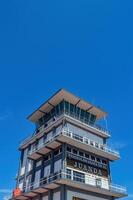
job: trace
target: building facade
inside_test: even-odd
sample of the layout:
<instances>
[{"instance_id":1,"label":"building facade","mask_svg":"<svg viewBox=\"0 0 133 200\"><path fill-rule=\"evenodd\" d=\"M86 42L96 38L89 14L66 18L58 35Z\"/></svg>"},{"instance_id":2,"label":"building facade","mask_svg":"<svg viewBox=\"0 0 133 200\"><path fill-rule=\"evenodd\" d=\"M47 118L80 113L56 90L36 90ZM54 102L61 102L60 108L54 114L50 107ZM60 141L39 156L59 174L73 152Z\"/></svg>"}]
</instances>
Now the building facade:
<instances>
[{"instance_id":1,"label":"building facade","mask_svg":"<svg viewBox=\"0 0 133 200\"><path fill-rule=\"evenodd\" d=\"M12 199L17 200L112 200L126 196L126 188L121 186L113 185L110 170L110 162L117 160L121 157L118 152L108 147L107 140L110 136L108 131L96 123L100 122L108 114L100 109L72 94L65 90L61 89L50 98L27 118L36 125L35 133L20 144L19 149L21 153L19 168L16 184L16 189L14 190Z\"/></svg>"}]
</instances>

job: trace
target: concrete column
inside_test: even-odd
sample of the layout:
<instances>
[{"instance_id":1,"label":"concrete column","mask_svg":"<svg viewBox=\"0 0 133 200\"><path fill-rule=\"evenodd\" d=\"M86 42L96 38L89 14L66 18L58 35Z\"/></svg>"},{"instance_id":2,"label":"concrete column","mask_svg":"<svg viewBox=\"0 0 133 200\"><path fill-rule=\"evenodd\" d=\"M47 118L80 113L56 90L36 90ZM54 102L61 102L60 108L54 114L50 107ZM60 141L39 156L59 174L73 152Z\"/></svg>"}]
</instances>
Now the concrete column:
<instances>
[{"instance_id":1,"label":"concrete column","mask_svg":"<svg viewBox=\"0 0 133 200\"><path fill-rule=\"evenodd\" d=\"M51 174L55 173L54 172L54 150L52 150L51 153Z\"/></svg>"},{"instance_id":2,"label":"concrete column","mask_svg":"<svg viewBox=\"0 0 133 200\"><path fill-rule=\"evenodd\" d=\"M60 200L67 200L67 190L65 185L61 185L60 194Z\"/></svg>"},{"instance_id":3,"label":"concrete column","mask_svg":"<svg viewBox=\"0 0 133 200\"><path fill-rule=\"evenodd\" d=\"M64 144L66 143L62 144L62 166L63 172L65 170L66 166L66 144Z\"/></svg>"},{"instance_id":4,"label":"concrete column","mask_svg":"<svg viewBox=\"0 0 133 200\"><path fill-rule=\"evenodd\" d=\"M53 200L53 190L49 190L48 193L48 200Z\"/></svg>"}]
</instances>

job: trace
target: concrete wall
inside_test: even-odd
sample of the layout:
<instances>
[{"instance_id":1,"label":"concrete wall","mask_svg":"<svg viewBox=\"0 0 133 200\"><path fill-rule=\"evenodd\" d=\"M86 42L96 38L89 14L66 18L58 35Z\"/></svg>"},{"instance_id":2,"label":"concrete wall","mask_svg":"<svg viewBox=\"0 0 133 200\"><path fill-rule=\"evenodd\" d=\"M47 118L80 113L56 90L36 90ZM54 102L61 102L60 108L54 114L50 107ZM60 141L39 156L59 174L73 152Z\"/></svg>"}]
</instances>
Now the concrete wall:
<instances>
[{"instance_id":1,"label":"concrete wall","mask_svg":"<svg viewBox=\"0 0 133 200\"><path fill-rule=\"evenodd\" d=\"M102 197L101 195L97 196L99 195L89 194L88 192L88 194L82 191L83 192L76 191L72 190L74 191L70 190L67 190L67 200L72 200L74 196L75 197L80 198L86 200L110 200L112 199L104 196Z\"/></svg>"}]
</instances>

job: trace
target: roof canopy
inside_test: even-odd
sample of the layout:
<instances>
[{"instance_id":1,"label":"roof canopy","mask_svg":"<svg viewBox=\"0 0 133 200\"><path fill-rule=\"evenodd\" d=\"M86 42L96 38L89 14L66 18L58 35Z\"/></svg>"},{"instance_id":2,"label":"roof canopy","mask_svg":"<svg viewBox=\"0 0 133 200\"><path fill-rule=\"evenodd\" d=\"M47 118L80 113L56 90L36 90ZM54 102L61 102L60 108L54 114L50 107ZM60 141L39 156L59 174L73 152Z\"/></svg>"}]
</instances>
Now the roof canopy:
<instances>
[{"instance_id":1,"label":"roof canopy","mask_svg":"<svg viewBox=\"0 0 133 200\"><path fill-rule=\"evenodd\" d=\"M82 99L67 91L63 89L61 89L58 91L50 98L45 102L36 110L29 116L28 117L29 120L33 122L35 122L39 119L44 115L49 112L50 112L51 109L63 100L65 100L75 105L84 110L97 116L97 119L100 119L107 115L107 113L102 110L101 109Z\"/></svg>"}]
</instances>

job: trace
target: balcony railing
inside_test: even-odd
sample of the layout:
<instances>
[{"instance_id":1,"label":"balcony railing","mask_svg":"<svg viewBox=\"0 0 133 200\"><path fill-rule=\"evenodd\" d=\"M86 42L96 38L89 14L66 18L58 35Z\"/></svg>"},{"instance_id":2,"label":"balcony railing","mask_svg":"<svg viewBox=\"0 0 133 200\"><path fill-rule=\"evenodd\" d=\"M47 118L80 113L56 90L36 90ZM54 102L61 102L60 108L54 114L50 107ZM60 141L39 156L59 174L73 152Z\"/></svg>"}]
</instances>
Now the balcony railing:
<instances>
[{"instance_id":1,"label":"balcony railing","mask_svg":"<svg viewBox=\"0 0 133 200\"><path fill-rule=\"evenodd\" d=\"M47 125L45 128L43 124L38 130L38 133L37 134L45 130L46 129L58 120L64 116L71 118L77 121L78 122L82 123L84 125L92 128L99 131L103 134L109 137L110 135L108 131L106 129L95 123L96 124L91 123L87 123L83 118L82 120L77 118L75 115L71 115L68 113L63 113L63 114L56 116L56 119L55 117L54 122L51 118L47 123ZM19 147L20 145L20 147L25 144L29 142L31 140L36 137L36 136L35 132L32 136L26 138L21 142L20 143Z\"/></svg>"},{"instance_id":2,"label":"balcony railing","mask_svg":"<svg viewBox=\"0 0 133 200\"><path fill-rule=\"evenodd\" d=\"M85 125L97 130L109 137L110 135L107 129L103 127L99 124L94 123L90 122L89 123L86 119L82 118L82 120L80 117L80 119L76 116L73 114L73 115L69 113L65 113L65 115L70 117L78 121L79 122L80 122Z\"/></svg>"},{"instance_id":3,"label":"balcony railing","mask_svg":"<svg viewBox=\"0 0 133 200\"><path fill-rule=\"evenodd\" d=\"M81 136L70 131L66 128L65 129L61 129L63 130L59 132L54 135L48 139L47 139L43 142L34 148L29 152L30 155L35 152L39 150L49 143L55 140L56 137L60 135L63 135L77 141L92 147L98 150L102 150L100 151L105 152L107 153L115 156L120 157L119 152L111 149L111 148L108 147L104 145L98 143L89 139L89 138Z\"/></svg>"},{"instance_id":4,"label":"balcony railing","mask_svg":"<svg viewBox=\"0 0 133 200\"><path fill-rule=\"evenodd\" d=\"M89 138L81 136L70 131L66 129L63 131L63 135L67 135L66 136L71 138L80 142L88 145L95 148L96 149L98 149L104 152L115 155L116 156L120 157L119 152L115 150L113 150L110 148L106 146L91 140Z\"/></svg>"},{"instance_id":5,"label":"balcony railing","mask_svg":"<svg viewBox=\"0 0 133 200\"><path fill-rule=\"evenodd\" d=\"M84 176L86 177L80 177L72 173L71 174L66 172L60 171L62 172L60 172L48 177L40 179L40 181L38 182L34 182L29 184L23 188L23 192L29 192L37 188L47 185L62 179L63 180L68 180L76 183L83 184L94 187L96 188L96 187L100 189L101 188L108 191L115 193L126 195L127 193L127 191L125 187L117 185L111 184L108 185L108 187L104 188L101 183L101 185L97 184L96 180L98 180L94 177L90 177L87 175ZM87 179L87 184L86 182ZM92 183L94 184L91 184Z\"/></svg>"}]
</instances>

